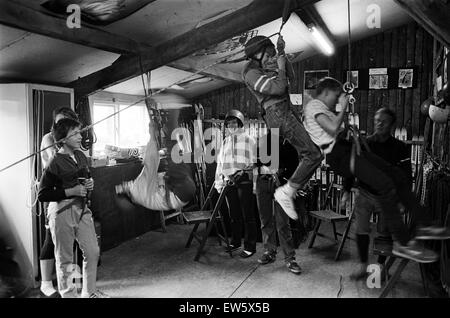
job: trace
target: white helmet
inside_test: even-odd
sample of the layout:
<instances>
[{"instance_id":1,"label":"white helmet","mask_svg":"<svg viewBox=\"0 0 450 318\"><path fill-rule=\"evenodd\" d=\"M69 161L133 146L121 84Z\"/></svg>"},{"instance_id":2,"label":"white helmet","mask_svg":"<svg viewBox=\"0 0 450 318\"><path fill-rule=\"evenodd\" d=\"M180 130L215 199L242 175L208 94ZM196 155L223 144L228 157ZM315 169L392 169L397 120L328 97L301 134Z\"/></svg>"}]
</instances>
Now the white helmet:
<instances>
[{"instance_id":1,"label":"white helmet","mask_svg":"<svg viewBox=\"0 0 450 318\"><path fill-rule=\"evenodd\" d=\"M429 110L429 115L432 120L437 123L445 123L448 121L450 112L450 106L447 106L445 109L443 108L438 107L434 105L430 105Z\"/></svg>"}]
</instances>

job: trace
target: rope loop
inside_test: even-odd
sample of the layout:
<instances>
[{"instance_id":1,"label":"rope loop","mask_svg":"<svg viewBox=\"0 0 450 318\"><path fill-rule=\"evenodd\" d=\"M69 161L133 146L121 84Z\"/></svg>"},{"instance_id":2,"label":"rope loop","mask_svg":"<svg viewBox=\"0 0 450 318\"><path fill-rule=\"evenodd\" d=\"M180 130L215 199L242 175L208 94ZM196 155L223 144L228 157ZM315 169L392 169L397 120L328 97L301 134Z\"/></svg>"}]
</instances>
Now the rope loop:
<instances>
[{"instance_id":1,"label":"rope loop","mask_svg":"<svg viewBox=\"0 0 450 318\"><path fill-rule=\"evenodd\" d=\"M350 94L352 94L355 88L355 87L354 83L347 81L349 82L347 82L343 85L343 89L345 93Z\"/></svg>"}]
</instances>

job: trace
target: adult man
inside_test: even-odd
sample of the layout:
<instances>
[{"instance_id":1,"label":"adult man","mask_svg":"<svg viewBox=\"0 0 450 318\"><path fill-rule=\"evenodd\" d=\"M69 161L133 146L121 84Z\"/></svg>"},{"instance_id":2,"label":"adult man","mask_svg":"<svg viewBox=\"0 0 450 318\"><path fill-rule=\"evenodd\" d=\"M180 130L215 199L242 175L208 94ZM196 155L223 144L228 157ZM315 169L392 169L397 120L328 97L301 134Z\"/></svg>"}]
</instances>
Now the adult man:
<instances>
[{"instance_id":1,"label":"adult man","mask_svg":"<svg viewBox=\"0 0 450 318\"><path fill-rule=\"evenodd\" d=\"M374 117L374 133L366 139L370 151L392 165L399 167L404 173L407 180L408 188L412 188L410 149L405 143L395 138L391 135L393 127L396 122L396 116L394 112L388 108L380 108L376 113ZM351 275L351 279L361 279L367 277L368 254L371 228L370 227L370 219L373 213L378 214L377 231L381 234L385 233L386 228L381 207L369 186L365 185L361 182L354 206L356 225L356 241L361 265L359 269ZM347 201L353 178L345 180L345 192L342 199L343 203ZM377 261L381 264L386 260L384 256Z\"/></svg>"},{"instance_id":2,"label":"adult man","mask_svg":"<svg viewBox=\"0 0 450 318\"><path fill-rule=\"evenodd\" d=\"M225 194L229 209L231 222L231 242L230 247L231 251L239 249L241 245L243 226L245 231L244 240L244 248L239 255L243 258L247 258L253 255L256 251L257 232L255 214L253 209L252 190L252 176L251 172L256 161L256 144L254 139L246 133L243 128L244 124L244 116L239 110L232 110L227 113L225 120L225 125L228 133L221 146L217 159L217 165L214 186L219 193L222 192L226 184L231 182Z\"/></svg>"},{"instance_id":3,"label":"adult man","mask_svg":"<svg viewBox=\"0 0 450 318\"><path fill-rule=\"evenodd\" d=\"M299 164L287 183L276 189L274 197L287 215L293 219L298 219L293 200L295 193L306 184L323 158L318 147L312 142L299 117L291 111L288 87L288 77L293 75L292 69L284 54L276 55L276 50L269 38L262 36L256 36L248 41L245 46L245 54L250 61L245 67L242 74L245 83L257 100L263 110L264 118L269 128L279 128L281 136L288 141L297 151L299 158ZM279 51L284 51L284 42L280 36L278 43Z\"/></svg>"},{"instance_id":4,"label":"adult man","mask_svg":"<svg viewBox=\"0 0 450 318\"><path fill-rule=\"evenodd\" d=\"M417 216L422 217L426 214L411 191L406 177L401 169L390 164L374 154L369 152L363 152L352 156L352 143L346 139L346 134L341 127L348 104L348 95L343 94L342 84L334 78L327 77L319 81L316 90L316 99L311 100L305 107L304 111L305 119L305 127L312 139L327 155L327 162L335 172L346 178L354 176L369 187L377 197L383 212L383 217L387 227L394 239L393 254L419 262L425 263L437 261L438 255L432 251L419 247L414 239L410 235L408 229L402 220L398 205L400 201ZM446 236L447 228L429 226L423 217L421 224L416 233L415 239L442 239L442 236ZM333 112L338 101L343 110L337 115ZM354 163L352 170L350 162Z\"/></svg>"}]
</instances>

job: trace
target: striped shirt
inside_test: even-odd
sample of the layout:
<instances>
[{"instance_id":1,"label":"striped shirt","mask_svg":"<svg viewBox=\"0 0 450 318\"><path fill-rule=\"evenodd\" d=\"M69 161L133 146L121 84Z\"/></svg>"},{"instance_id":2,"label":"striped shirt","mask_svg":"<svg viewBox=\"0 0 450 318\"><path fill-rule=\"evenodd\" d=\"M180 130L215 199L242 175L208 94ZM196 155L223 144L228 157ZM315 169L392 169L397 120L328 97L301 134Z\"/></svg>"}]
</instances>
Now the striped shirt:
<instances>
[{"instance_id":1,"label":"striped shirt","mask_svg":"<svg viewBox=\"0 0 450 318\"><path fill-rule=\"evenodd\" d=\"M270 106L287 99L288 94L287 90L288 86L288 80L286 76L286 72L278 69L262 69L257 66L254 61L250 61L243 69L242 76L245 83L249 89L256 98L259 104L263 106L265 110Z\"/></svg>"},{"instance_id":2,"label":"striped shirt","mask_svg":"<svg viewBox=\"0 0 450 318\"><path fill-rule=\"evenodd\" d=\"M310 136L311 140L322 149L326 146L334 143L336 137L329 134L320 126L316 119L318 115L323 114L330 118L332 120L336 119L336 115L321 101L317 99L314 99L308 102L304 108L304 126L306 130ZM332 147L328 147L324 152L328 153L332 151Z\"/></svg>"},{"instance_id":3,"label":"striped shirt","mask_svg":"<svg viewBox=\"0 0 450 318\"><path fill-rule=\"evenodd\" d=\"M225 181L230 179L229 177L238 171L252 169L256 161L256 156L257 152L256 147L256 142L253 137L244 132L243 129L239 129L238 131L226 137L223 142L217 158L217 165L215 177L215 188L220 191L225 185Z\"/></svg>"}]
</instances>

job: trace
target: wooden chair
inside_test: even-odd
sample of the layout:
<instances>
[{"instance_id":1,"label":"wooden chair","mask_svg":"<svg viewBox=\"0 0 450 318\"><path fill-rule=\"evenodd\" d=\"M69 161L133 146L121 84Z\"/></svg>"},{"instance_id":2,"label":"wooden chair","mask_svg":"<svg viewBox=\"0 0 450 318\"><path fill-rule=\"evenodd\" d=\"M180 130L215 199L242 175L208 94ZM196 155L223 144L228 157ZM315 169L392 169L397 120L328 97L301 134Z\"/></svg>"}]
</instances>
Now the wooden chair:
<instances>
[{"instance_id":1,"label":"wooden chair","mask_svg":"<svg viewBox=\"0 0 450 318\"><path fill-rule=\"evenodd\" d=\"M332 224L335 243L339 243L338 249L335 255L335 261L338 261L342 252L345 243L348 237L352 221L353 215L353 209L350 209L350 214L346 215L340 214L341 207L339 203L339 197L335 206L335 211L331 210L329 202L330 195L333 188L339 190L343 189L341 186L334 184L330 184L327 190L325 198L325 203L322 205L329 208L308 212L312 217L316 219L316 224L312 233L308 246L308 248L312 248L316 238L316 236L327 237L323 234L319 232L322 221L327 222ZM345 229L343 233L336 232L336 222L346 222ZM318 207L322 206L319 198ZM338 236L341 236L341 240L339 242ZM336 191L339 193L341 191Z\"/></svg>"},{"instance_id":2,"label":"wooden chair","mask_svg":"<svg viewBox=\"0 0 450 318\"><path fill-rule=\"evenodd\" d=\"M211 231L214 226L218 237L219 247L223 241L229 250L230 245L224 221L220 211L220 208L225 200L225 196L230 187L230 183L227 183L223 190L222 190L216 203L212 210L206 210L206 206L211 205L212 196L215 190L214 185L212 185L209 193L200 211L186 212L181 212L187 224L195 224L186 243L186 248L190 247L190 246L194 237L200 244L193 260L198 261ZM201 234L197 233L200 224L205 224L205 231ZM220 223L224 235L219 234L217 223ZM231 258L232 256L232 252L228 251Z\"/></svg>"},{"instance_id":3,"label":"wooden chair","mask_svg":"<svg viewBox=\"0 0 450 318\"><path fill-rule=\"evenodd\" d=\"M393 243L384 239L375 238L373 244L373 251L374 255L382 255L388 257L385 267L385 273L386 277L390 277L388 276L389 270L397 259L400 260L400 263L392 276L388 279L386 284L383 288L378 298L385 298L391 291L400 278L401 275L406 266L411 260L401 257L397 256L392 253L392 249ZM424 289L425 294L428 295L429 293L428 284L424 274L424 268L422 263L418 263L421 275L422 282Z\"/></svg>"}]
</instances>

